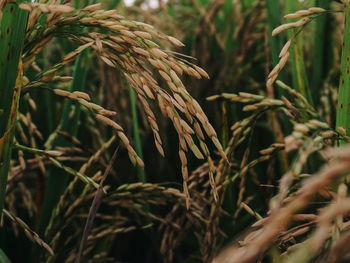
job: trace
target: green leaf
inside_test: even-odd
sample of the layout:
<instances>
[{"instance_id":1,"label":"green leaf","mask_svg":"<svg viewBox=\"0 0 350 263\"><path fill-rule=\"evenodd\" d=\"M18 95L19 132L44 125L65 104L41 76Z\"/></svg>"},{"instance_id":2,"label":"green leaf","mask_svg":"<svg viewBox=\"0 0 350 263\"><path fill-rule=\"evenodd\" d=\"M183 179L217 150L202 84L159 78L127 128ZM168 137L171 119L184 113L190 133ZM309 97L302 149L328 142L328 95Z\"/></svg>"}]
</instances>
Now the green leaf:
<instances>
[{"instance_id":1,"label":"green leaf","mask_svg":"<svg viewBox=\"0 0 350 263\"><path fill-rule=\"evenodd\" d=\"M336 122L336 128L341 127L345 128L347 135L350 135L350 88L349 90L350 82L350 3L347 1L345 11L345 20L344 39L344 43L342 51L341 64L341 72L339 92L338 99L337 111ZM341 142L342 144L346 142Z\"/></svg>"},{"instance_id":2,"label":"green leaf","mask_svg":"<svg viewBox=\"0 0 350 263\"><path fill-rule=\"evenodd\" d=\"M0 262L3 263L11 263L11 262L7 256L1 248L0 249Z\"/></svg>"},{"instance_id":3,"label":"green leaf","mask_svg":"<svg viewBox=\"0 0 350 263\"><path fill-rule=\"evenodd\" d=\"M0 95L0 109L1 113L0 118L0 215L3 209L8 173L10 162L12 141L13 143L14 126L20 93L20 85L16 81L19 71L19 63L24 41L28 13L18 8L18 3L14 2L10 2L5 5L3 9L3 14L0 23Z\"/></svg>"}]
</instances>

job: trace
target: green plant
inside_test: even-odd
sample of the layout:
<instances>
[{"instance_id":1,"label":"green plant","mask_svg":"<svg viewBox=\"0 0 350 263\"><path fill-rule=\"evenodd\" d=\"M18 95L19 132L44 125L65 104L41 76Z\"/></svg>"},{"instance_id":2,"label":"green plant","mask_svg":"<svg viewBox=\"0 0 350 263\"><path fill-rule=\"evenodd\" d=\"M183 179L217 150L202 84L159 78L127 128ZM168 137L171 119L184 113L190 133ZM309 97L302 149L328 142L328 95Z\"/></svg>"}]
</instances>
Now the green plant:
<instances>
[{"instance_id":1,"label":"green plant","mask_svg":"<svg viewBox=\"0 0 350 263\"><path fill-rule=\"evenodd\" d=\"M350 23L348 18L350 13L349 2L345 2L345 18L346 24L345 22L344 37L344 45L342 50L341 65L341 74L339 90L337 110L336 125L337 128L347 135L349 135L349 120L350 122L348 111L349 113L349 105L350 95L348 87L350 79L349 76L349 56L350 40L348 36L348 33L350 29Z\"/></svg>"},{"instance_id":2,"label":"green plant","mask_svg":"<svg viewBox=\"0 0 350 263\"><path fill-rule=\"evenodd\" d=\"M17 111L19 99L21 92L23 69L20 59L24 43L24 38L27 19L27 14L19 8L17 3L7 3L1 11L0 32L0 46L1 50L0 55L0 64L2 69L0 75L1 86L0 91L1 96L0 101L0 186L0 215L1 217L4 206L4 201L6 190L7 181L10 164L12 146L12 142L14 138L15 126L17 115Z\"/></svg>"}]
</instances>

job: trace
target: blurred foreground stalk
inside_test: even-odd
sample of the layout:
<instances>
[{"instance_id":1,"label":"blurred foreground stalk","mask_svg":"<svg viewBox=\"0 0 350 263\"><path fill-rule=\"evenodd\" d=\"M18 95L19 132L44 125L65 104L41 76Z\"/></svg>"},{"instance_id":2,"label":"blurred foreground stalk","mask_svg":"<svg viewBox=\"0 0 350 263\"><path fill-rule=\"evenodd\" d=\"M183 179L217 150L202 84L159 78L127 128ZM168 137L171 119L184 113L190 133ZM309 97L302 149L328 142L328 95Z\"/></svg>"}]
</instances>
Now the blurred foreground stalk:
<instances>
[{"instance_id":1,"label":"blurred foreground stalk","mask_svg":"<svg viewBox=\"0 0 350 263\"><path fill-rule=\"evenodd\" d=\"M10 165L11 151L13 141L15 121L21 89L21 85L23 70L20 61L24 40L26 26L28 17L27 12L20 10L17 3L11 2L4 5L2 12L2 16L0 22L0 107L0 215L4 207L4 201L8 174Z\"/></svg>"}]
</instances>

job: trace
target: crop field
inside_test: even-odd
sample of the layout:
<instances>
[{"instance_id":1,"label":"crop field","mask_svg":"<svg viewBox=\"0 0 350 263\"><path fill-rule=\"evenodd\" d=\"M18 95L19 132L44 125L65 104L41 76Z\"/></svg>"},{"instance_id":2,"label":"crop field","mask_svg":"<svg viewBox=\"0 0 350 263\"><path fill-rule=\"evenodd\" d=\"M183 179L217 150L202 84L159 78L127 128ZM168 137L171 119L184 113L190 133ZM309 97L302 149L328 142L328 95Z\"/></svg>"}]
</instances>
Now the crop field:
<instances>
[{"instance_id":1,"label":"crop field","mask_svg":"<svg viewBox=\"0 0 350 263\"><path fill-rule=\"evenodd\" d=\"M309 263L350 263L350 42L350 0L127 0L0 0L0 263Z\"/></svg>"}]
</instances>

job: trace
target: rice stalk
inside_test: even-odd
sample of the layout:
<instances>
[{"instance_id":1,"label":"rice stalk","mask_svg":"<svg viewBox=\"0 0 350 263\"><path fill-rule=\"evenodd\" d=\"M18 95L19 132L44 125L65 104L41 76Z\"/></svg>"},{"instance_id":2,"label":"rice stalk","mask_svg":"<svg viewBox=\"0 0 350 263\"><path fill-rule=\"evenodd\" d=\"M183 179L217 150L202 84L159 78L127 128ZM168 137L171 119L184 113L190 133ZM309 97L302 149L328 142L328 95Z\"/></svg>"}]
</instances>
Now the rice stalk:
<instances>
[{"instance_id":1,"label":"rice stalk","mask_svg":"<svg viewBox=\"0 0 350 263\"><path fill-rule=\"evenodd\" d=\"M53 211L48 225L45 230L45 236L53 240L57 240L59 238L60 232L58 231L52 239L53 231L58 227L56 221L59 216L64 213L64 209L68 209L67 210L66 214L68 214L79 205L82 198L86 195L88 190L86 186L81 190L80 195L72 204L68 202L70 196L76 191L79 185L77 184L78 180L76 176L69 184L66 188L64 193L62 194L58 203ZM93 155L89 159L86 163L83 164L79 170L80 173L87 173L94 163L96 163L101 156L111 145L115 141L116 137L114 135L112 138L102 145L100 149ZM52 260L52 258L48 258L48 261ZM53 241L50 243L54 243ZM70 207L67 206L70 205Z\"/></svg>"},{"instance_id":2,"label":"rice stalk","mask_svg":"<svg viewBox=\"0 0 350 263\"><path fill-rule=\"evenodd\" d=\"M307 206L313 197L328 187L334 182L340 178L349 171L349 160L347 156L350 148L346 147L339 150L334 149L328 154L339 161L326 166L315 176L307 179L302 185L298 192L293 196L289 200L284 206L277 206L273 207L267 220L264 221L263 227L253 232L255 235L251 235L251 239L241 247L232 246L229 248L216 258L214 262L228 262L253 262L259 259L268 248L272 242L273 242L277 239L278 235L286 229L292 220L292 215ZM328 233L323 229L318 232L318 238L315 238L315 242L321 241L320 236ZM334 210L326 210L327 217L326 220L328 224L328 215L333 216ZM346 207L336 205L335 209L341 209ZM282 185L280 189L284 189Z\"/></svg>"},{"instance_id":3,"label":"rice stalk","mask_svg":"<svg viewBox=\"0 0 350 263\"><path fill-rule=\"evenodd\" d=\"M161 154L163 153L162 144L154 114L148 104L147 99L155 99L164 115L171 119L178 133L181 147L180 152L187 152L190 148L198 158L202 155L197 151L192 137L193 130L188 128L188 123L196 125L198 133L201 125L221 155L225 156L216 134L200 106L188 93L178 75L185 73L196 78L208 77L204 70L175 56L169 52L165 52L158 48L157 44L150 39L155 38L161 38L177 46L184 46L181 42L173 37L161 34L148 25L126 20L114 11L101 10L99 5L93 5L76 12L72 8L61 6L55 6L56 12L69 13L73 12L73 17L67 20L71 24L103 28L114 34L110 36L100 33L89 33L74 40L81 46L66 56L63 60L51 69L41 74L40 79L29 82L24 89L29 89L42 86L46 81L61 80L54 76L59 69L74 59L84 48L92 48L99 56L102 61L112 68L121 67L128 82L136 92L138 98L145 109L146 115L153 132L157 148ZM110 115L105 112L100 112L95 116L99 121L115 128L116 132L128 151L132 162L142 167L143 163L131 145L120 125L110 119ZM156 69L161 77L167 84L169 88L166 92L160 88L149 72L149 65ZM44 4L21 5L25 10L34 11L38 10L45 13L53 12L53 8ZM97 106L87 102L82 98L78 98L78 102L94 111L103 110ZM185 192L186 190L187 166L181 158ZM65 18L60 23L65 26ZM125 55L126 51L133 56ZM71 99L73 95L66 93ZM201 148L206 147L203 142ZM59 94L65 96L63 91ZM32 56L30 51L27 56ZM182 119L184 116L187 120ZM43 48L39 45L39 49Z\"/></svg>"},{"instance_id":4,"label":"rice stalk","mask_svg":"<svg viewBox=\"0 0 350 263\"><path fill-rule=\"evenodd\" d=\"M37 244L45 249L52 255L54 254L54 252L49 245L40 238L38 234L29 228L29 227L24 221L8 212L8 211L4 209L3 212L6 217L10 220L16 224L21 228L22 228L28 238L33 242L37 243Z\"/></svg>"},{"instance_id":5,"label":"rice stalk","mask_svg":"<svg viewBox=\"0 0 350 263\"><path fill-rule=\"evenodd\" d=\"M84 251L87 245L88 238L93 227L94 219L95 221L96 214L101 204L104 190L103 187L103 183L104 185L106 179L112 168L113 163L117 157L118 149L117 147L100 181L99 185L92 202L86 222L82 238L76 258L75 263L79 263L83 260L84 262Z\"/></svg>"}]
</instances>

